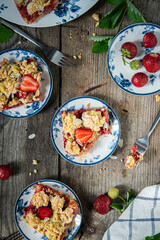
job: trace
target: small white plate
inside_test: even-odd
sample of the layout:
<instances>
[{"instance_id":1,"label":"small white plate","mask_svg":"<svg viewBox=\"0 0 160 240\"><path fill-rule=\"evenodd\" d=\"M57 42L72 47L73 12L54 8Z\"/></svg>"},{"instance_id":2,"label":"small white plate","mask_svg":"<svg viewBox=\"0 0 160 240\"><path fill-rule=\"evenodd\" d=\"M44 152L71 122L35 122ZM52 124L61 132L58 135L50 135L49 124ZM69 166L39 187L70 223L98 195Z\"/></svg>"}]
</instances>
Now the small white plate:
<instances>
[{"instance_id":1,"label":"small white plate","mask_svg":"<svg viewBox=\"0 0 160 240\"><path fill-rule=\"evenodd\" d=\"M9 60L9 62L14 62L23 60L32 57L34 57L35 60L37 65L38 70L42 72L41 83L41 84L40 88L42 101L40 102L36 102L27 104L26 106L22 105L17 107L5 110L0 112L2 115L13 118L24 118L32 116L39 112L47 103L50 97L52 90L52 84L53 80L52 79L52 75L48 66L46 63L40 56L33 52L25 49L10 49L2 52L0 52L0 62L5 58Z\"/></svg>"},{"instance_id":2,"label":"small white plate","mask_svg":"<svg viewBox=\"0 0 160 240\"><path fill-rule=\"evenodd\" d=\"M34 229L28 226L25 221L22 220L23 212L24 207L28 206L34 193L34 189L32 187L36 185L36 183L40 182L40 183L48 186L58 191L61 191L64 195L68 194L72 197L71 198L77 201L79 206L78 209L76 217L74 219L75 225L74 227L70 227L66 234L63 238L63 240L70 240L75 236L79 229L82 221L82 208L81 203L78 197L72 189L63 183L60 182L55 180L42 180L35 182L26 187L21 193L18 198L15 205L15 218L16 224L21 234L28 240L49 240L46 236L39 233Z\"/></svg>"},{"instance_id":3,"label":"small white plate","mask_svg":"<svg viewBox=\"0 0 160 240\"><path fill-rule=\"evenodd\" d=\"M43 17L37 22L36 23L28 24L25 23L15 5L14 0L0 0L0 17L1 17L11 22L29 27L46 27L55 26L61 24L63 24L72 20L73 20L86 12L95 5L98 1L99 0L60 0L60 4L55 10Z\"/></svg>"},{"instance_id":4,"label":"small white plate","mask_svg":"<svg viewBox=\"0 0 160 240\"><path fill-rule=\"evenodd\" d=\"M137 56L131 60L127 59L128 62L135 60L142 60L145 55L152 52L156 53L160 53L160 26L154 24L148 23L147 24L143 23L138 23L140 24L135 24L127 27L117 34L113 40L108 51L107 58L107 64L109 72L112 78L117 85L124 90L132 94L139 95L148 95L153 94L160 91L160 70L155 73L151 73L147 72L143 65L137 70L132 70L128 64L124 65L121 54L120 50L123 43L130 41L135 43L137 47ZM131 79L134 74L139 72L143 72L147 74L149 81L146 85L140 88L135 87L131 82ZM142 45L144 34L148 32L151 32L155 34L158 40L157 46L154 48L146 48Z\"/></svg>"},{"instance_id":5,"label":"small white plate","mask_svg":"<svg viewBox=\"0 0 160 240\"><path fill-rule=\"evenodd\" d=\"M57 112L55 114L52 121L51 128L51 136L54 146L59 154L66 160L72 163L79 165L93 165L101 162L108 158L115 150L118 144L120 136L120 124L118 118L115 113L110 106L103 101L97 98L93 97L78 97L70 100L61 106ZM84 156L80 158L79 157L75 157L70 155L65 152L63 143L62 122L60 112L66 110L76 110L83 109L87 108L87 104L90 104L89 108L91 109L96 108L102 108L106 107L108 108L109 116L109 122L112 135L108 134L103 135L99 137L97 141L94 145L92 149Z\"/></svg>"}]
</instances>

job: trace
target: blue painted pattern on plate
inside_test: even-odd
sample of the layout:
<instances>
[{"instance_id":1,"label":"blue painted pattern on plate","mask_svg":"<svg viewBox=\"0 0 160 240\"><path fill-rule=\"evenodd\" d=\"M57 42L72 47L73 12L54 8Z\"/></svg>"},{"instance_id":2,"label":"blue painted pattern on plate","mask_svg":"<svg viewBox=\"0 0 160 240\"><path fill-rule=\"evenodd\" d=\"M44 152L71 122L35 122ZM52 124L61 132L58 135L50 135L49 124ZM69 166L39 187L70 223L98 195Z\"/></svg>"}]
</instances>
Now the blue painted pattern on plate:
<instances>
[{"instance_id":1,"label":"blue painted pattern on plate","mask_svg":"<svg viewBox=\"0 0 160 240\"><path fill-rule=\"evenodd\" d=\"M39 233L32 228L30 227L22 220L23 212L24 207L28 206L34 192L34 190L33 186L35 186L35 184L39 182L45 185L47 185L58 191L61 191L64 195L68 194L72 197L71 198L77 201L79 205L78 211L76 216L74 220L75 224L75 226L70 226L70 227L67 232L63 239L68 240L70 240L75 236L79 229L81 224L82 218L82 207L79 199L72 189L63 183L59 182L55 180L40 180L30 185L25 189L22 192L19 196L16 202L15 207L15 219L17 226L19 230L26 239L30 240L35 239L33 240L38 240L42 239L45 240L49 240L46 236Z\"/></svg>"},{"instance_id":2,"label":"blue painted pattern on plate","mask_svg":"<svg viewBox=\"0 0 160 240\"><path fill-rule=\"evenodd\" d=\"M124 29L119 33L116 36L113 40L108 51L107 58L107 64L109 72L112 78L119 87L128 92L133 94L140 95L146 95L153 94L159 91L160 91L159 76L159 71L155 73L151 74L146 71L142 64L142 61L143 57L147 54L151 53L152 52L160 52L160 47L159 43L155 48L145 48L142 43L143 41L144 34L148 32L152 32L158 37L160 33L160 26L154 24L146 23L148 24L142 23L138 24L135 24L128 27ZM121 54L120 50L123 43L130 41L128 42L133 42L136 44L137 48L137 54L134 60L139 60L141 63L140 69L136 70L131 70L129 64L124 65ZM143 72L147 74L149 79L148 83L144 86L140 88L135 87L132 83L131 80L133 75L138 72ZM133 61L128 59L127 59L128 62Z\"/></svg>"},{"instance_id":3,"label":"blue painted pattern on plate","mask_svg":"<svg viewBox=\"0 0 160 240\"><path fill-rule=\"evenodd\" d=\"M120 135L120 126L119 121L116 115L109 105L106 104L106 103L99 99L92 97L77 97L79 98L72 99L64 104L56 113L52 121L51 128L51 135L53 143L56 149L63 158L72 163L79 165L91 165L96 164L108 158L115 150L118 144L119 139ZM85 155L87 156L82 156L81 158L73 156L70 155L65 152L63 144L62 122L61 117L61 111L68 110L77 110L87 108L87 103L91 103L89 108L93 109L94 108L103 108L107 107L108 108L109 116L109 123L112 134L113 135L107 134L101 136L90 151L90 152Z\"/></svg>"},{"instance_id":4,"label":"blue painted pattern on plate","mask_svg":"<svg viewBox=\"0 0 160 240\"><path fill-rule=\"evenodd\" d=\"M10 61L8 62L12 62L21 61L28 58L33 57L37 65L38 71L42 71L42 77L41 86L40 88L42 101L40 102L36 102L21 106L6 110L2 111L1 114L8 117L17 118L23 118L32 116L40 111L47 103L51 94L52 88L52 76L50 70L48 66L41 57L34 53L28 50L22 49L9 49L11 50L7 50L0 53L0 61L2 61L4 57Z\"/></svg>"}]
</instances>

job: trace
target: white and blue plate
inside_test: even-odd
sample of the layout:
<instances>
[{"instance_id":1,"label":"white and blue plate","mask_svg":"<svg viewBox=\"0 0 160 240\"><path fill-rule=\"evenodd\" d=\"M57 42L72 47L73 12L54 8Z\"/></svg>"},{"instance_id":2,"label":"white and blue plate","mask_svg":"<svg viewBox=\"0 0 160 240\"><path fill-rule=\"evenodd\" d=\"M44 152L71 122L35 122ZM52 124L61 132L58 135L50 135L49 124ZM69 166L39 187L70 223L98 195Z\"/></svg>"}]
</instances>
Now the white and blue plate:
<instances>
[{"instance_id":1,"label":"white and blue plate","mask_svg":"<svg viewBox=\"0 0 160 240\"><path fill-rule=\"evenodd\" d=\"M59 5L55 10L43 17L35 23L30 24L26 24L24 20L22 18L15 5L14 0L0 0L0 17L1 17L11 22L29 27L47 27L54 26L68 22L80 16L86 12L95 5L98 1L99 0L60 0L60 4Z\"/></svg>"},{"instance_id":2,"label":"white and blue plate","mask_svg":"<svg viewBox=\"0 0 160 240\"><path fill-rule=\"evenodd\" d=\"M75 163L74 164L87 166L96 164L101 162L108 158L109 156L113 154L113 153L117 147L119 141L120 135L120 125L119 120L112 108L107 104L103 101L97 98L93 97L85 96L87 97L80 97L74 98L70 100L61 106L55 114L52 121L51 126L51 136L53 144L57 151L63 158L71 163ZM61 111L72 110L86 109L88 104L90 104L89 108L91 109L98 108L103 108L107 107L108 108L109 116L109 121L110 129L113 135L107 134L100 136L96 142L93 147L86 155L82 157L78 157L72 156L66 153L64 148L63 141L63 133L61 115Z\"/></svg>"},{"instance_id":3,"label":"white and blue plate","mask_svg":"<svg viewBox=\"0 0 160 240\"><path fill-rule=\"evenodd\" d=\"M49 240L46 236L39 233L34 229L28 226L26 222L22 220L23 212L24 207L28 206L34 193L34 188L31 187L33 187L39 182L42 184L46 185L58 191L61 191L64 195L69 194L72 199L78 202L79 207L78 208L77 214L74 219L75 225L70 227L63 238L63 240L70 240L75 236L79 229L82 221L82 208L81 203L78 197L72 189L63 183L60 182L55 180L42 180L35 182L26 187L21 193L18 198L15 205L15 221L18 228L21 234L28 240Z\"/></svg>"},{"instance_id":4,"label":"white and blue plate","mask_svg":"<svg viewBox=\"0 0 160 240\"><path fill-rule=\"evenodd\" d=\"M124 65L121 54L120 50L123 43L130 41L135 43L137 47L137 56L132 60L128 59L126 60L129 62L133 60L138 60L142 61L144 56L152 52L156 53L160 53L160 26L154 24L148 23L147 24L143 23L138 23L140 24L135 24L127 27L117 34L113 40L108 51L107 58L107 64L109 72L112 78L117 85L122 89L132 94L139 95L148 95L153 94L160 91L160 70L155 73L151 73L147 72L143 65L137 70L132 70L128 64ZM149 81L146 85L140 88L135 87L131 82L131 79L134 74L139 72L142 72L147 74ZM151 32L155 34L158 40L157 46L153 48L145 48L142 43L144 35L148 32Z\"/></svg>"},{"instance_id":5,"label":"white and blue plate","mask_svg":"<svg viewBox=\"0 0 160 240\"><path fill-rule=\"evenodd\" d=\"M9 62L14 62L23 60L28 58L33 57L37 65L38 70L42 72L41 80L41 84L40 88L42 101L41 102L37 102L26 104L28 105L23 105L13 108L2 111L0 113L2 115L13 118L23 118L30 117L34 115L40 111L47 103L50 97L52 90L53 81L52 79L52 75L48 66L46 63L40 56L33 52L25 49L11 49L0 52L0 62L5 58L9 60Z\"/></svg>"}]
</instances>

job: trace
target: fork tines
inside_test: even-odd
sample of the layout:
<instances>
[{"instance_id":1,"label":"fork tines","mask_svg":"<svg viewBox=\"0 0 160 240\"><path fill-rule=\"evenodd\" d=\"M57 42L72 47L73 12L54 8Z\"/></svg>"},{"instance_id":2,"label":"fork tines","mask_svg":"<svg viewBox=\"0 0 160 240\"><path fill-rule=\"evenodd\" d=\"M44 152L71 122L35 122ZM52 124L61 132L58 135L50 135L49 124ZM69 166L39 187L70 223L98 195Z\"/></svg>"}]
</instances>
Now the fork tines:
<instances>
[{"instance_id":1,"label":"fork tines","mask_svg":"<svg viewBox=\"0 0 160 240\"><path fill-rule=\"evenodd\" d=\"M63 56L59 62L59 66L62 67L67 67L74 64L74 62L69 58L65 56Z\"/></svg>"},{"instance_id":2,"label":"fork tines","mask_svg":"<svg viewBox=\"0 0 160 240\"><path fill-rule=\"evenodd\" d=\"M17 231L17 232L14 233L3 239L6 240L20 240L25 238L21 235L21 233Z\"/></svg>"}]
</instances>

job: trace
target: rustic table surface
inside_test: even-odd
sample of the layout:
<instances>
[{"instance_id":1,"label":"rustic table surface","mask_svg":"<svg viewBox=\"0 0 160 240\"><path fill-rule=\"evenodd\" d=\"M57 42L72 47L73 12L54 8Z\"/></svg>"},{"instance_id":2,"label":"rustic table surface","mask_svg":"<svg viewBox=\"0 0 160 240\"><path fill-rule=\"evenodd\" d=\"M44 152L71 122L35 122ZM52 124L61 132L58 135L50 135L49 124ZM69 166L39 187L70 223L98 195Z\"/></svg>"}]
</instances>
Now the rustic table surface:
<instances>
[{"instance_id":1,"label":"rustic table surface","mask_svg":"<svg viewBox=\"0 0 160 240\"><path fill-rule=\"evenodd\" d=\"M28 185L37 180L44 179L54 179L63 182L71 187L78 195L82 203L84 213L82 226L74 239L90 239L94 240L102 239L105 230L118 218L119 214L113 210L106 215L100 215L93 210L93 201L99 195L107 192L110 187L119 186L122 195L130 188L136 194L145 187L160 182L160 150L159 146L160 134L160 125L157 126L150 139L150 145L149 149L145 155L144 161L133 171L128 171L124 170L124 164L119 160L126 155L136 139L145 135L160 107L160 103L155 101L155 95L145 96L135 96L125 92L118 87L110 77L106 65L106 54L91 54L92 42L90 38L94 32L98 35L107 35L115 33L115 30L103 30L96 27L96 23L92 16L93 13L97 13L101 16L113 7L103 1L99 1L94 7L82 16L75 20L60 26L45 28L35 28L23 27L23 29L36 39L41 42L49 46L54 46L66 54L72 56L82 54L82 60L76 59L76 67L70 67L66 69L61 69L47 61L53 75L53 79L54 89L49 104L39 113L32 117L24 119L16 119L0 116L0 164L10 164L12 169L12 177L5 181L0 181L0 236L7 236L17 230L15 224L13 211L16 199L22 190ZM85 90L102 83L107 83L104 86L90 92L88 95L97 97L108 103L115 111L119 118L121 126L121 137L124 141L123 148L118 147L114 154L118 159L108 159L97 165L87 167L74 165L61 158L54 148L51 140L50 131L51 121L57 109L66 101L74 97L86 95ZM148 22L160 24L160 16L159 12L160 4L159 0L135 0L134 3ZM29 49L37 53L46 60L41 50L27 40L16 34L14 34L13 38L6 43L0 45L0 51L4 50L8 48L24 48ZM125 27L131 23L127 17L123 23L122 27ZM29 141L28 136L34 132L36 135L35 139ZM32 159L37 159L39 164L35 166L32 164ZM121 106L129 112L127 113L121 112ZM32 171L35 169L38 171L36 174ZM28 175L32 172L31 176Z\"/></svg>"}]
</instances>

